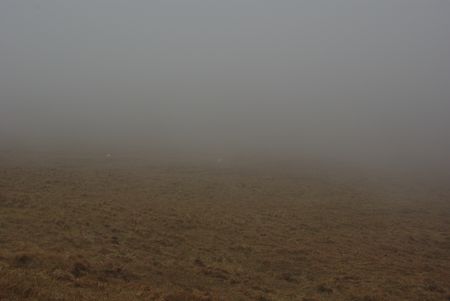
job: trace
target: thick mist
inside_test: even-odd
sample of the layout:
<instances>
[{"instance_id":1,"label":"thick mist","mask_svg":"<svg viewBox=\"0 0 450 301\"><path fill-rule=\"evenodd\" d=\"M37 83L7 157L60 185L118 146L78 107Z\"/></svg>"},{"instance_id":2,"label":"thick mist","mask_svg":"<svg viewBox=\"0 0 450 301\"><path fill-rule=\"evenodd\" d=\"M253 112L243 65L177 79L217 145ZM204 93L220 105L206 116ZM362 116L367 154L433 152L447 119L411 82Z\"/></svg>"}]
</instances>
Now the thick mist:
<instances>
[{"instance_id":1,"label":"thick mist","mask_svg":"<svg viewBox=\"0 0 450 301\"><path fill-rule=\"evenodd\" d=\"M0 2L0 150L93 150L105 152L151 152L221 157L319 158L367 165L435 167L450 168L450 2L434 0L330 1L202 1L198 0L142 1L20 1L6 0Z\"/></svg>"}]
</instances>

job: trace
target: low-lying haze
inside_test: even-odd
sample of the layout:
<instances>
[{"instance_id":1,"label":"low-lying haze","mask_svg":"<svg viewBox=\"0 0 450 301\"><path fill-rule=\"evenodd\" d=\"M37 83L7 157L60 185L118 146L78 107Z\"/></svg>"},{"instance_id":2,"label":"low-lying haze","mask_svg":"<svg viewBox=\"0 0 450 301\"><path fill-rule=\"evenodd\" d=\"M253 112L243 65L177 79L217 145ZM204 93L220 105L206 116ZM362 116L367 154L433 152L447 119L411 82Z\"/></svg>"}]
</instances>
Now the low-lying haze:
<instances>
[{"instance_id":1,"label":"low-lying haze","mask_svg":"<svg viewBox=\"0 0 450 301\"><path fill-rule=\"evenodd\" d=\"M205 155L228 158L239 156L267 156L278 158L312 157L372 165L393 165L450 168L450 2L434 0L330 1L180 1L86 1L19 1L8 0L0 2L0 150L96 150L104 152L146 151Z\"/></svg>"}]
</instances>

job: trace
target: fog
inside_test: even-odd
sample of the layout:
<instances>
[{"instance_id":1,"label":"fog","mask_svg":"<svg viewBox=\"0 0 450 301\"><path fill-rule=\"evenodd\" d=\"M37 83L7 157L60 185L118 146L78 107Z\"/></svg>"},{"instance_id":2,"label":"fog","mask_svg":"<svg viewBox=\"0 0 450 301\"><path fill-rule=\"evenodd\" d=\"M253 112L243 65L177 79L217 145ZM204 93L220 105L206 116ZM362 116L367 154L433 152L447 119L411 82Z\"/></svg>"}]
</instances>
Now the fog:
<instances>
[{"instance_id":1,"label":"fog","mask_svg":"<svg viewBox=\"0 0 450 301\"><path fill-rule=\"evenodd\" d=\"M23 1L5 0L0 2L0 150L54 151L69 150L112 153L131 152L166 153L190 156L232 158L240 157L310 158L377 166L411 166L449 169L450 163L450 2L445 0L315 1L270 1L256 0L202 1L198 0L138 1L85 0L79 1Z\"/></svg>"}]
</instances>

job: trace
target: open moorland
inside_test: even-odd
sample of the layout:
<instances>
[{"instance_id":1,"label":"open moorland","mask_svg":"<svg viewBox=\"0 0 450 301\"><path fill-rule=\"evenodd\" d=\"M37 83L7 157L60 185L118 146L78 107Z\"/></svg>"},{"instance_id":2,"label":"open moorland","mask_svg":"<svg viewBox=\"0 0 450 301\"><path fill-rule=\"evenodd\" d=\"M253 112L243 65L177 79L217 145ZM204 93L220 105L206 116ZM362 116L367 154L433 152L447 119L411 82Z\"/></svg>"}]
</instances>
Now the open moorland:
<instances>
[{"instance_id":1,"label":"open moorland","mask_svg":"<svg viewBox=\"0 0 450 301\"><path fill-rule=\"evenodd\" d=\"M0 171L0 300L163 300L172 301L195 300L299 300L308 301L331 300L373 301L390 300L450 300L450 194L448 190L402 183L392 178L388 180L354 176L340 177L311 169L265 167L153 165L140 162L116 164L115 157L95 161L70 159L50 163L37 160L14 162L2 156Z\"/></svg>"}]
</instances>

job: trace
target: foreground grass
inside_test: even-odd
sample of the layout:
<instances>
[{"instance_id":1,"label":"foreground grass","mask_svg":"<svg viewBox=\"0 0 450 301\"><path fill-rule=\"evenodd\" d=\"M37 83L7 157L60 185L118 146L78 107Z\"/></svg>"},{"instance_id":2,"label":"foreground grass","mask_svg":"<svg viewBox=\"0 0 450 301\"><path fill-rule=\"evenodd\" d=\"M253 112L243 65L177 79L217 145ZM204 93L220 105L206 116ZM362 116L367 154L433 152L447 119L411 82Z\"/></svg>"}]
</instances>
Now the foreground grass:
<instances>
[{"instance_id":1,"label":"foreground grass","mask_svg":"<svg viewBox=\"0 0 450 301\"><path fill-rule=\"evenodd\" d=\"M315 300L450 300L450 209L447 195L425 197L407 193L381 190L316 176L287 174L268 170L264 172L233 169L157 168L102 168L85 166L65 168L47 167L3 167L0 172L0 300Z\"/></svg>"}]
</instances>

